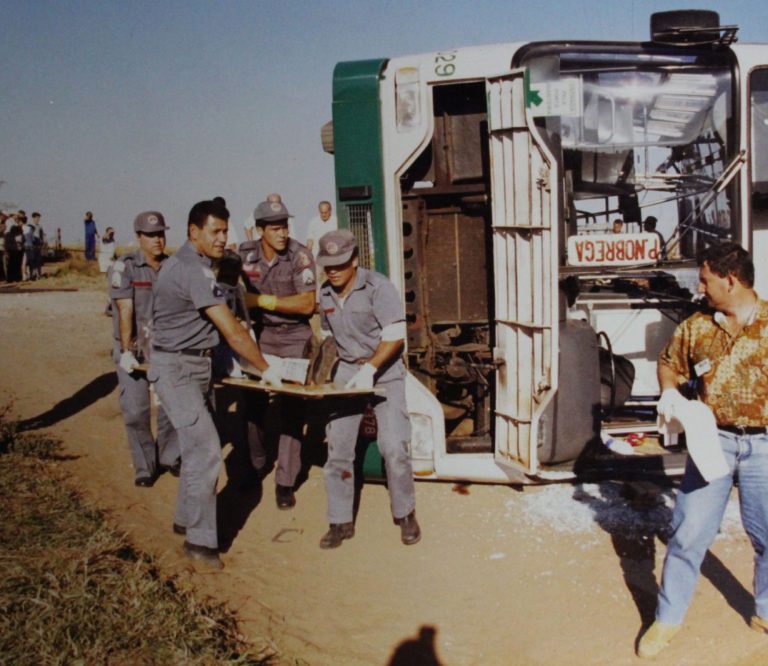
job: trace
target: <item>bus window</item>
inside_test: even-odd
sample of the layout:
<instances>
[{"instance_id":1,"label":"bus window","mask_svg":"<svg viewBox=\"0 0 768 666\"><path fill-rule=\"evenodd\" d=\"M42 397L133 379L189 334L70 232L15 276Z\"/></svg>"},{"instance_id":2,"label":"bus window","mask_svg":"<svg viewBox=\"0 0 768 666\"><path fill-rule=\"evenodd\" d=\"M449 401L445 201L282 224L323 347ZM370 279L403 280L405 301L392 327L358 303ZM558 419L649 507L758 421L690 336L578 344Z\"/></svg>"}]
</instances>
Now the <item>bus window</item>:
<instances>
[{"instance_id":1,"label":"bus window","mask_svg":"<svg viewBox=\"0 0 768 666\"><path fill-rule=\"evenodd\" d=\"M535 118L553 146L559 146L567 190L565 194L566 236L613 233L615 220L622 220L623 233L643 233L643 221L650 217L657 219L655 231L665 239L664 256L671 260L693 259L701 246L724 239L737 239L736 217L732 210L734 184L715 197L714 189L738 153L734 140L731 66L725 55L714 53L615 52L603 51L553 53L551 48L538 58L534 50L524 61L530 72L530 88L565 81L579 94L581 103L564 114ZM566 264L583 266L567 255Z\"/></svg>"}]
</instances>

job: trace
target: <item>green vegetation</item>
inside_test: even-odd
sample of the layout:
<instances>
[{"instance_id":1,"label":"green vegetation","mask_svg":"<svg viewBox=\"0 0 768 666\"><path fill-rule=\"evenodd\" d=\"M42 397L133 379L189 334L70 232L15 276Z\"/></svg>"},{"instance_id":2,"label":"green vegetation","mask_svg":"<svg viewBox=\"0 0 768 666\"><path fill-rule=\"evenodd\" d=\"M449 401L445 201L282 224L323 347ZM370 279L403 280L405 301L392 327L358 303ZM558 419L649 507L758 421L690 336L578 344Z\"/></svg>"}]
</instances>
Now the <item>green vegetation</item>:
<instances>
[{"instance_id":1,"label":"green vegetation","mask_svg":"<svg viewBox=\"0 0 768 666\"><path fill-rule=\"evenodd\" d=\"M16 424L8 418L9 407L0 408L0 502L4 508L0 520L0 659L0 664L276 664L276 651L265 642L261 647L246 643L238 633L236 614L221 604L197 599L188 580L168 576L159 571L151 556L136 550L125 537L106 524L102 513L71 488L60 466L60 443L48 437L18 432Z\"/></svg>"},{"instance_id":2,"label":"green vegetation","mask_svg":"<svg viewBox=\"0 0 768 666\"><path fill-rule=\"evenodd\" d=\"M106 276L100 272L98 262L94 261L86 261L82 252L68 249L66 253L67 257L64 261L48 265L45 270L46 277L55 278L55 287L60 288L91 289L106 289Z\"/></svg>"}]
</instances>

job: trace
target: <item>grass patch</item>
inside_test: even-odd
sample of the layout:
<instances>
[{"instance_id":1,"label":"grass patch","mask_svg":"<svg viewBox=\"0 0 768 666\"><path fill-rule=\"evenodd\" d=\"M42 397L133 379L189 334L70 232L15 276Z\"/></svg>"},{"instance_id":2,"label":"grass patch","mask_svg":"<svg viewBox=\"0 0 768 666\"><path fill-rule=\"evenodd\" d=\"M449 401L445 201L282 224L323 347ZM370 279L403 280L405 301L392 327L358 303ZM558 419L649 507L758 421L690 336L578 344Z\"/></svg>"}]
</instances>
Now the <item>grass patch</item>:
<instances>
[{"instance_id":1,"label":"grass patch","mask_svg":"<svg viewBox=\"0 0 768 666\"><path fill-rule=\"evenodd\" d=\"M54 459L59 455L61 448L60 442L44 435L22 434L18 432L18 423L9 417L13 404L0 405L0 454L17 454L21 456L34 457L41 459ZM4 462L0 456L0 466ZM0 521L5 520L0 517Z\"/></svg>"},{"instance_id":2,"label":"grass patch","mask_svg":"<svg viewBox=\"0 0 768 666\"><path fill-rule=\"evenodd\" d=\"M55 288L89 290L108 291L107 275L100 272L98 261L87 261L84 256L83 246L65 246L61 249L66 257L63 261L49 264L45 267L44 276L52 279L55 283L49 285ZM117 246L116 254L118 258L137 249L135 245ZM36 287L43 286L39 283L26 283L30 286ZM173 254L173 249L166 248L166 254Z\"/></svg>"},{"instance_id":3,"label":"grass patch","mask_svg":"<svg viewBox=\"0 0 768 666\"><path fill-rule=\"evenodd\" d=\"M103 514L69 486L64 474L52 459L60 455L60 442L33 434L19 433L6 408L0 409L0 503L3 507L0 524L0 664L267 664L276 663L276 651L265 641L261 647L246 642L238 632L237 615L222 604L197 598L188 580L162 574L150 556L134 548L124 536L106 524Z\"/></svg>"},{"instance_id":4,"label":"grass patch","mask_svg":"<svg viewBox=\"0 0 768 666\"><path fill-rule=\"evenodd\" d=\"M75 251L68 251L68 258L61 262L53 264L46 268L45 277L55 280L55 286L59 288L94 289L106 290L107 286L106 274L100 272L98 262L85 260L83 253Z\"/></svg>"}]
</instances>

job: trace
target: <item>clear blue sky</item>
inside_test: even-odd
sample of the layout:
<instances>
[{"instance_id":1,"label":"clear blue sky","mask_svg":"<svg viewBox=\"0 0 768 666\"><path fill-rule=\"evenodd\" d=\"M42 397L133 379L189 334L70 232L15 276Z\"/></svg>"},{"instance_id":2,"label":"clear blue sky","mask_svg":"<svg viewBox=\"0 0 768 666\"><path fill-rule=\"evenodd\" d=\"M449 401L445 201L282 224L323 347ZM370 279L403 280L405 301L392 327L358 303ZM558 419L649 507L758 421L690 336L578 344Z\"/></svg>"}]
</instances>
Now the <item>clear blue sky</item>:
<instances>
[{"instance_id":1,"label":"clear blue sky","mask_svg":"<svg viewBox=\"0 0 768 666\"><path fill-rule=\"evenodd\" d=\"M736 0L718 2L635 0L621 2L554 0L392 1L274 0L230 1L82 1L0 0L3 37L0 41L0 176L0 201L41 212L45 229L61 227L65 243L83 239L83 212L92 210L100 230L114 225L120 244L132 239L131 220L140 210L159 209L171 224L170 243L179 244L184 238L187 211L196 200L224 195L237 225L269 191L281 192L301 231L320 199L333 199L333 159L322 151L319 135L321 125L331 118L331 74L337 61L394 56L476 44L545 39L647 39L651 12L668 9L699 8L719 10L722 24L740 24L740 41L768 41L768 1Z\"/></svg>"}]
</instances>

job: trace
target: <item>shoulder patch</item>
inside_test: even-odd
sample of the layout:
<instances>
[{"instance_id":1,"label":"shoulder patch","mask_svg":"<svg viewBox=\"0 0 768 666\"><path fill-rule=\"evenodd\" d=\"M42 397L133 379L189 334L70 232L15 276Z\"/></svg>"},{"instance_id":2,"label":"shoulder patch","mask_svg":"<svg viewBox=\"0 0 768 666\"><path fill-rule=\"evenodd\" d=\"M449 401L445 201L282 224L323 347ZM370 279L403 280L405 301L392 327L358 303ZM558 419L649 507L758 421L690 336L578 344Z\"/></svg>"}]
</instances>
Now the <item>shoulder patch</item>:
<instances>
[{"instance_id":1,"label":"shoulder patch","mask_svg":"<svg viewBox=\"0 0 768 666\"><path fill-rule=\"evenodd\" d=\"M305 285L311 285L315 283L315 277L314 273L311 268L305 268L301 274L302 280Z\"/></svg>"}]
</instances>

